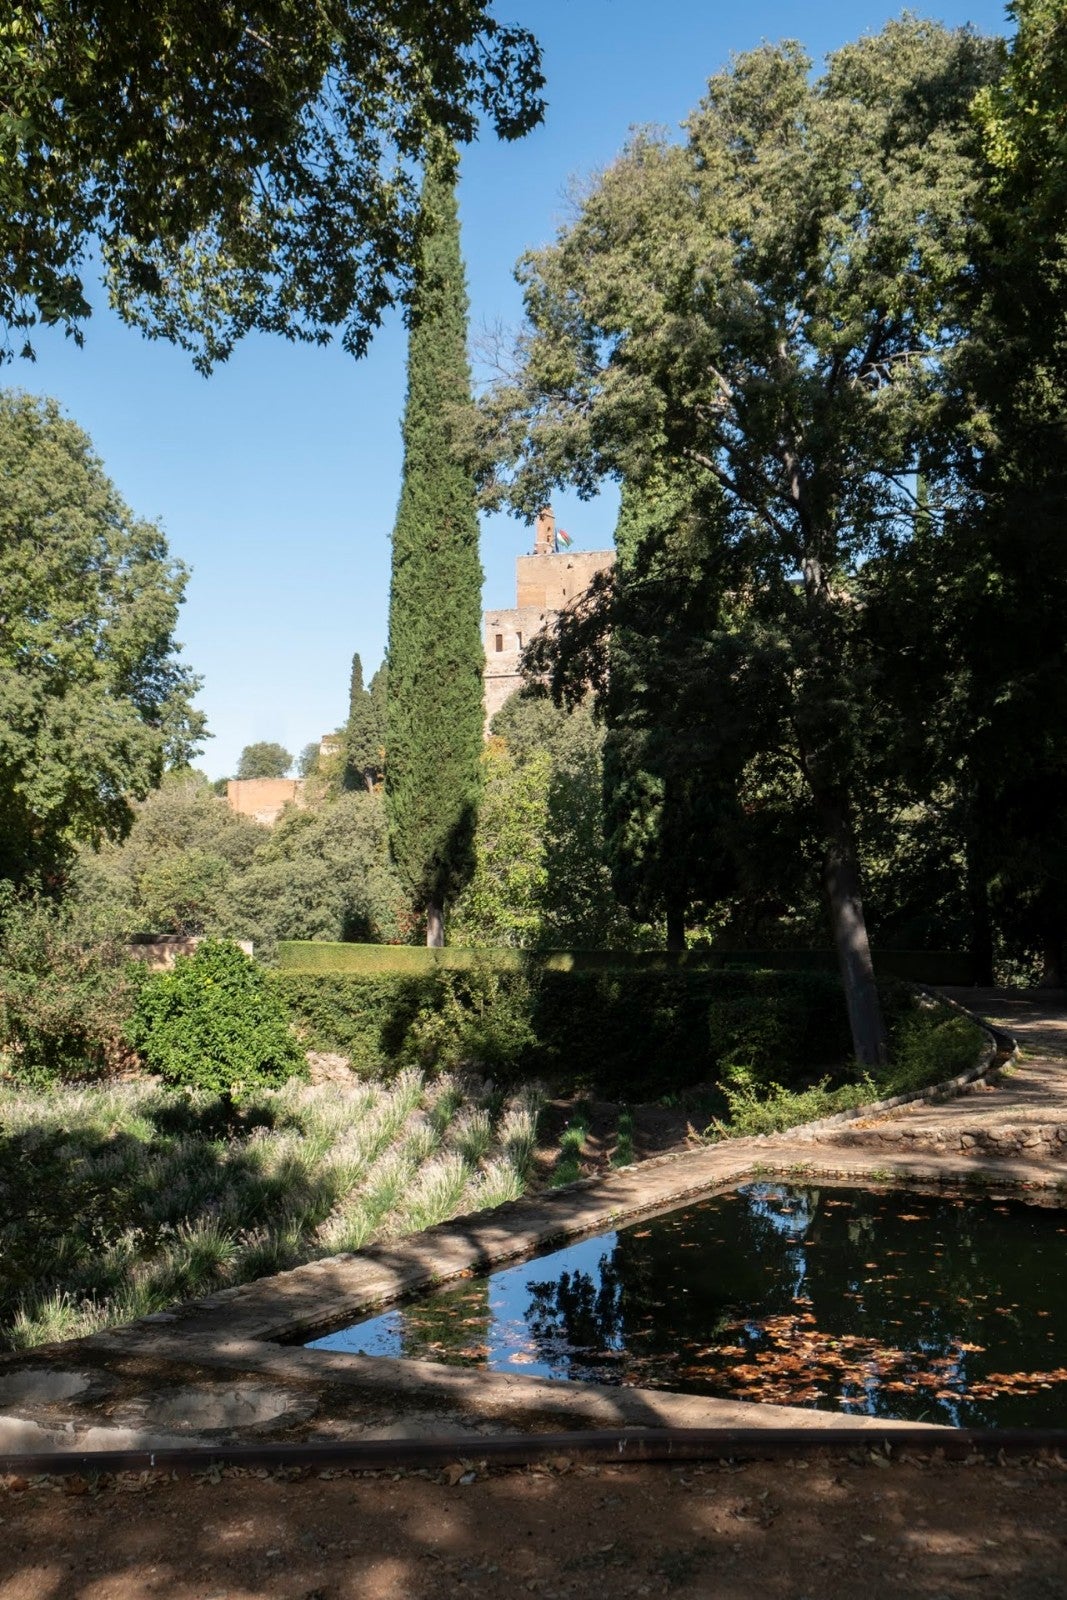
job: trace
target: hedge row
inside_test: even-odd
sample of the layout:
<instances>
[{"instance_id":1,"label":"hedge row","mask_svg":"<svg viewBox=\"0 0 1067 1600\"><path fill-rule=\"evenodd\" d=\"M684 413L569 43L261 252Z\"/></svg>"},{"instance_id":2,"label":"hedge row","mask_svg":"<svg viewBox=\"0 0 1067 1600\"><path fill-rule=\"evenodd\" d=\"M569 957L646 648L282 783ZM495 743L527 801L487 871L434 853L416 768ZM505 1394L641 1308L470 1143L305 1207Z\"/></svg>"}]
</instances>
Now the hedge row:
<instances>
[{"instance_id":1,"label":"hedge row","mask_svg":"<svg viewBox=\"0 0 1067 1600\"><path fill-rule=\"evenodd\" d=\"M399 974L371 976L277 972L272 977L310 1046L343 1052L360 1071L381 1071L414 1062L429 1066L474 1065L506 1082L544 1075L558 1083L589 1085L620 1095L660 1093L702 1080L732 1064L784 1082L803 1082L825 1070L849 1071L850 1052L846 1013L838 979L833 973L699 969L673 971L503 970L486 960L460 969L444 968L414 976Z\"/></svg>"},{"instance_id":2,"label":"hedge row","mask_svg":"<svg viewBox=\"0 0 1067 1600\"><path fill-rule=\"evenodd\" d=\"M283 972L373 976L399 975L422 976L443 971L493 970L534 976L549 972L588 973L620 972L639 973L703 972L734 968L807 972L837 972L834 952L821 949L725 951L702 948L683 952L594 950L586 951L524 951L513 949L474 950L459 948L430 949L424 946L396 946L314 941L280 941L277 948L277 969ZM968 958L956 952L877 951L874 962L880 977L937 986L969 984Z\"/></svg>"}]
</instances>

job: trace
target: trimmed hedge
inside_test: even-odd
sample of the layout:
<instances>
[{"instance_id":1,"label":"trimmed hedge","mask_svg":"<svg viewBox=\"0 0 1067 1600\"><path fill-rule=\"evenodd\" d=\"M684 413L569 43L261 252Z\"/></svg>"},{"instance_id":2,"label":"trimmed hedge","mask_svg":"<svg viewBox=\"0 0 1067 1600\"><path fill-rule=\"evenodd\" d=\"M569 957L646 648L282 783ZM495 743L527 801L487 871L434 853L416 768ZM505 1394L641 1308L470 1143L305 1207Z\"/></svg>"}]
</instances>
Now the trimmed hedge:
<instances>
[{"instance_id":1,"label":"trimmed hedge","mask_svg":"<svg viewBox=\"0 0 1067 1600\"><path fill-rule=\"evenodd\" d=\"M280 941L277 948L277 970L285 972L372 976L400 975L423 976L440 971L491 970L536 975L546 972L594 972L663 973L733 969L836 973L838 967L832 950L718 950L699 948L683 952L594 950L584 951L525 951L507 948L484 950L444 947L372 945L323 941ZM967 957L955 952L876 951L875 964L880 977L934 985L967 985L970 981Z\"/></svg>"},{"instance_id":2,"label":"trimmed hedge","mask_svg":"<svg viewBox=\"0 0 1067 1600\"><path fill-rule=\"evenodd\" d=\"M847 1019L838 979L833 973L726 970L714 968L567 970L541 964L503 970L494 952L461 968L441 966L420 975L275 972L273 980L309 1045L344 1052L359 1071L382 1071L415 1062L427 1067L473 1065L506 1082L545 1076L560 1084L593 1085L614 1095L660 1094L706 1078L734 1063L768 1078L801 1083L826 1070L851 1071Z\"/></svg>"}]
</instances>

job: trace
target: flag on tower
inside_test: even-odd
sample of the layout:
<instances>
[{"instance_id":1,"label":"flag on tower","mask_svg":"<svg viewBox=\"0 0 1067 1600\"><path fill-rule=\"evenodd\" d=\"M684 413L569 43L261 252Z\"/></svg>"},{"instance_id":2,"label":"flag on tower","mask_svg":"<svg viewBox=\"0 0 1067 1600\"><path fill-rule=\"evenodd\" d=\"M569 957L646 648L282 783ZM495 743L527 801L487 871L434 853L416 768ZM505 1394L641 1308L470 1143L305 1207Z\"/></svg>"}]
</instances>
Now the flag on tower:
<instances>
[{"instance_id":1,"label":"flag on tower","mask_svg":"<svg viewBox=\"0 0 1067 1600\"><path fill-rule=\"evenodd\" d=\"M557 529L557 545L561 544L565 548L569 548L572 543L571 537L564 529Z\"/></svg>"}]
</instances>

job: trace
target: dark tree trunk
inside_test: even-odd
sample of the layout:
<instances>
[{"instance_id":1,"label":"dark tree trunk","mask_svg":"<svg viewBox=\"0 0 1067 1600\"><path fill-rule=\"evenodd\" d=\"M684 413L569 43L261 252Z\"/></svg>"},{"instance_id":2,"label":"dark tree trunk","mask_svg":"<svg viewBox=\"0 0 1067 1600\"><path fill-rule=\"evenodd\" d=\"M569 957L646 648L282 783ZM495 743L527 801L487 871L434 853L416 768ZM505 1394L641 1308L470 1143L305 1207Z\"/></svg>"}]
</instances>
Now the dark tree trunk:
<instances>
[{"instance_id":1,"label":"dark tree trunk","mask_svg":"<svg viewBox=\"0 0 1067 1600\"><path fill-rule=\"evenodd\" d=\"M972 984L981 987L992 987L995 982L993 928L988 889L988 877L983 865L983 853L977 841L972 839L967 841L965 850L966 884L969 924L969 940L968 955Z\"/></svg>"},{"instance_id":2,"label":"dark tree trunk","mask_svg":"<svg viewBox=\"0 0 1067 1600\"><path fill-rule=\"evenodd\" d=\"M887 1061L887 1043L861 900L859 865L853 835L844 804L832 798L816 799L825 834L824 878L832 929L845 994L856 1059L866 1068L877 1068Z\"/></svg>"},{"instance_id":3,"label":"dark tree trunk","mask_svg":"<svg viewBox=\"0 0 1067 1600\"><path fill-rule=\"evenodd\" d=\"M686 948L686 937L684 907L676 903L668 903L666 911L666 947L669 952L684 952Z\"/></svg>"},{"instance_id":4,"label":"dark tree trunk","mask_svg":"<svg viewBox=\"0 0 1067 1600\"><path fill-rule=\"evenodd\" d=\"M1065 975L1067 968L1065 961L1065 941L1062 934L1055 934L1046 937L1042 942L1042 976L1040 985L1042 989L1062 989L1067 986Z\"/></svg>"},{"instance_id":5,"label":"dark tree trunk","mask_svg":"<svg viewBox=\"0 0 1067 1600\"><path fill-rule=\"evenodd\" d=\"M426 946L432 948L444 948L444 918L442 906L431 903L427 905L426 922Z\"/></svg>"}]
</instances>

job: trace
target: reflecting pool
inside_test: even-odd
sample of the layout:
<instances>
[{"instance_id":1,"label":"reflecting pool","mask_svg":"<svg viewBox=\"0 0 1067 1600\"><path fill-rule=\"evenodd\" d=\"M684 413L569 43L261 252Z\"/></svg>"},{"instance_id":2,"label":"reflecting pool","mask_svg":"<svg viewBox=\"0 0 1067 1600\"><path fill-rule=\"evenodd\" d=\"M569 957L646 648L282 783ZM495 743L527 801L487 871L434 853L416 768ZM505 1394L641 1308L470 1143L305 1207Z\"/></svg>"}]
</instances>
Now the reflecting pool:
<instances>
[{"instance_id":1,"label":"reflecting pool","mask_svg":"<svg viewBox=\"0 0 1067 1600\"><path fill-rule=\"evenodd\" d=\"M404 1357L563 1379L643 1386L962 1426L1064 1426L1067 1422L1067 1211L1010 1199L760 1182L478 1278L473 1277L312 1342L312 1348Z\"/></svg>"}]
</instances>

